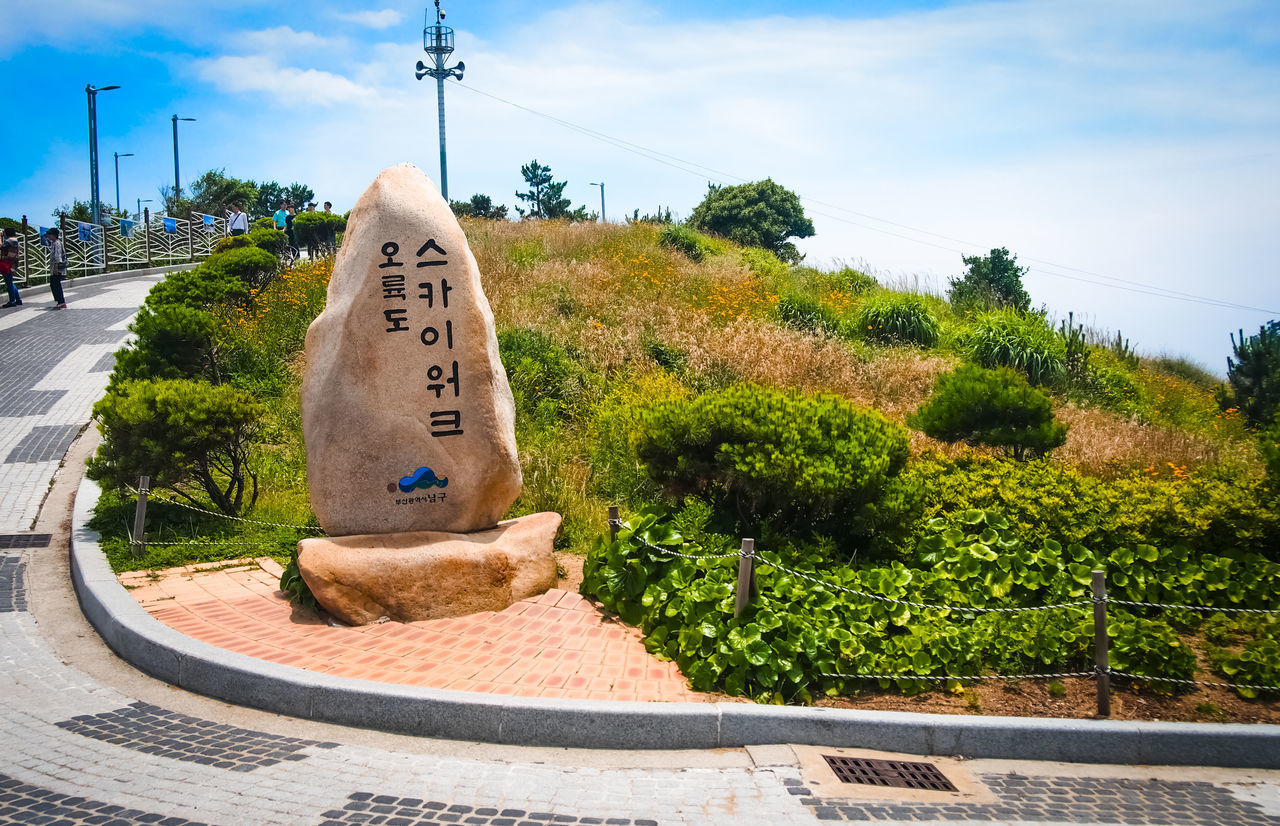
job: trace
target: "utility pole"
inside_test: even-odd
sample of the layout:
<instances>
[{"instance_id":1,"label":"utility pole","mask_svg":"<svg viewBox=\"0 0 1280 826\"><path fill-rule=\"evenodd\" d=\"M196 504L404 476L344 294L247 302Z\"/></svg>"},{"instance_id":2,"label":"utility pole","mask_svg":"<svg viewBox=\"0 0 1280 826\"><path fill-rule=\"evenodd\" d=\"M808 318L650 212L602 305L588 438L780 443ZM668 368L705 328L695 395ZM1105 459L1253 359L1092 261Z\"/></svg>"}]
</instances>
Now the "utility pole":
<instances>
[{"instance_id":1,"label":"utility pole","mask_svg":"<svg viewBox=\"0 0 1280 826\"><path fill-rule=\"evenodd\" d=\"M598 186L600 189L601 208L600 215L600 223L607 223L607 219L605 213L605 185L604 181L599 183L590 183L591 186Z\"/></svg>"},{"instance_id":2,"label":"utility pole","mask_svg":"<svg viewBox=\"0 0 1280 826\"><path fill-rule=\"evenodd\" d=\"M454 50L454 34L452 28L443 25L446 14L440 7L440 0L434 0L435 16L433 23L431 9L427 10L424 25L424 49L433 61L430 66L419 60L416 67L416 77L420 80L425 76L431 76L437 80L441 193L447 203L449 199L448 193L444 96L444 79L451 77L462 80L465 64L461 60L453 68L446 68L445 64L449 56Z\"/></svg>"},{"instance_id":3,"label":"utility pole","mask_svg":"<svg viewBox=\"0 0 1280 826\"><path fill-rule=\"evenodd\" d=\"M119 157L131 157L134 153L124 153L114 152L115 168L116 199L114 206L117 211L123 211L120 196L119 171Z\"/></svg>"},{"instance_id":4,"label":"utility pole","mask_svg":"<svg viewBox=\"0 0 1280 826\"><path fill-rule=\"evenodd\" d=\"M96 94L99 92L120 89L119 85L111 85L103 87L95 87L91 84L87 84L85 88L88 104L88 117L91 183L90 200L91 222L96 225L101 223L98 162L98 149L96 115Z\"/></svg>"},{"instance_id":5,"label":"utility pole","mask_svg":"<svg viewBox=\"0 0 1280 826\"><path fill-rule=\"evenodd\" d=\"M174 157L174 169L175 179L173 197L175 206L180 195L179 157L178 140L178 120L184 121L193 122L197 119L188 117L180 117L176 114L172 114L173 135Z\"/></svg>"}]
</instances>

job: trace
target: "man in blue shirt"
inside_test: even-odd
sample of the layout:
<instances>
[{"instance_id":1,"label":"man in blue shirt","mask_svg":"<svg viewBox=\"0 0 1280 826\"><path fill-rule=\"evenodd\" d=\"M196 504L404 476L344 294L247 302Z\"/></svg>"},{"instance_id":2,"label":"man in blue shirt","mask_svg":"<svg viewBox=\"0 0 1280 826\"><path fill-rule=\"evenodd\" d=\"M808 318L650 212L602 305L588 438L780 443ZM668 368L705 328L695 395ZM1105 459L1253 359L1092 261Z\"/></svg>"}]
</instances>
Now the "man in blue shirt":
<instances>
[{"instance_id":1,"label":"man in blue shirt","mask_svg":"<svg viewBox=\"0 0 1280 826\"><path fill-rule=\"evenodd\" d=\"M273 224L275 228L280 231L285 231L287 226L287 219L286 202L282 200L277 211L273 215Z\"/></svg>"}]
</instances>

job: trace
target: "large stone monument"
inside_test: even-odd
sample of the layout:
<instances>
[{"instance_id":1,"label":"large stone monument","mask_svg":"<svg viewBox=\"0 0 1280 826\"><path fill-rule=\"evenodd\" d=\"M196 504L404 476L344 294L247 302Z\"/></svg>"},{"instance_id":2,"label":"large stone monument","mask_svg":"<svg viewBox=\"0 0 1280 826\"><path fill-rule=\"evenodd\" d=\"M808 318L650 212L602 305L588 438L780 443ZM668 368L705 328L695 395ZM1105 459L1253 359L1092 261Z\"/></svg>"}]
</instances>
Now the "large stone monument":
<instances>
[{"instance_id":1,"label":"large stone monument","mask_svg":"<svg viewBox=\"0 0 1280 826\"><path fill-rule=\"evenodd\" d=\"M301 398L311 505L329 538L302 541L299 546L299 570L322 606L343 620L357 624L385 617L407 621L497 609L555 585L555 564L550 548L561 518L552 513L497 523L521 490L521 475L514 434L514 403L499 356L492 314L482 288L478 267L453 212L423 172L408 163L384 170L355 204L328 289L326 310L309 327Z\"/></svg>"}]
</instances>

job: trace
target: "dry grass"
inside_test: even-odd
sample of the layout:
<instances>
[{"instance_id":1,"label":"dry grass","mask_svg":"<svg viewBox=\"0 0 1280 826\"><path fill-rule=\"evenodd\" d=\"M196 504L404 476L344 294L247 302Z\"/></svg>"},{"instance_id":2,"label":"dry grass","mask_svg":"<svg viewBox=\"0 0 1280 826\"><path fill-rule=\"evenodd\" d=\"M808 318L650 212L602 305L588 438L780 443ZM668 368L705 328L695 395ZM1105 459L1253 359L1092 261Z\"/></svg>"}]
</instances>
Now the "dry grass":
<instances>
[{"instance_id":1,"label":"dry grass","mask_svg":"<svg viewBox=\"0 0 1280 826\"><path fill-rule=\"evenodd\" d=\"M1169 463L1184 470L1225 461L1246 465L1257 465L1256 453L1250 445L1238 442L1220 443L1182 430L1141 424L1099 409L1083 409L1069 405L1056 410L1057 419L1069 426L1067 442L1053 454L1056 460L1073 463L1084 473L1104 478L1113 478L1127 473L1131 468L1143 466L1165 467Z\"/></svg>"}]
</instances>

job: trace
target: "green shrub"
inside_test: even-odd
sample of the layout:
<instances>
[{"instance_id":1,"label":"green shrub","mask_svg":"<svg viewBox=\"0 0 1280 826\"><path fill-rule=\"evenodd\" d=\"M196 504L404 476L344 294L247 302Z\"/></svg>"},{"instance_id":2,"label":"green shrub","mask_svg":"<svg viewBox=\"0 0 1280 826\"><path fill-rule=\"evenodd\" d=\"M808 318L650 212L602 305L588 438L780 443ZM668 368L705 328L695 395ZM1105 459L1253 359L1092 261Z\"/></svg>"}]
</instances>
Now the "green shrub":
<instances>
[{"instance_id":1,"label":"green shrub","mask_svg":"<svg viewBox=\"0 0 1280 826\"><path fill-rule=\"evenodd\" d=\"M908 293L882 292L869 296L861 306L856 317L856 324L859 334L868 341L885 344L913 344L929 348L937 343L940 329L939 321L922 296Z\"/></svg>"},{"instance_id":2,"label":"green shrub","mask_svg":"<svg viewBox=\"0 0 1280 826\"><path fill-rule=\"evenodd\" d=\"M243 283L252 289L259 289L274 276L280 263L276 256L258 246L248 246L210 256L199 268L206 270L208 277L218 280Z\"/></svg>"},{"instance_id":3,"label":"green shrub","mask_svg":"<svg viewBox=\"0 0 1280 826\"><path fill-rule=\"evenodd\" d=\"M1065 370L1065 346L1062 340L1041 315L1006 309L988 313L978 318L965 343L967 354L976 363L985 368L1009 367L1023 372L1033 384L1052 386L1063 378Z\"/></svg>"},{"instance_id":4,"label":"green shrub","mask_svg":"<svg viewBox=\"0 0 1280 826\"><path fill-rule=\"evenodd\" d=\"M265 409L246 393L226 385L215 386L202 381L178 380L126 382L95 404L93 412L104 438L94 458L88 463L87 476L119 489L136 483L140 476L150 476L152 486L167 488L195 502L187 487L193 483L203 489L213 506L226 515L234 515L253 506L257 498L257 477L248 462L250 440ZM250 500L244 503L247 486Z\"/></svg>"},{"instance_id":5,"label":"green shrub","mask_svg":"<svg viewBox=\"0 0 1280 826\"><path fill-rule=\"evenodd\" d=\"M1030 386L1022 376L1007 368L989 370L971 365L965 365L938 377L932 396L908 420L910 425L941 441L988 445L1000 448L1015 460L1043 456L1066 442L1067 425L1055 422L1050 399Z\"/></svg>"},{"instance_id":6,"label":"green shrub","mask_svg":"<svg viewBox=\"0 0 1280 826\"><path fill-rule=\"evenodd\" d=\"M1130 572L1122 586L1135 598L1144 601L1217 604L1227 607L1266 607L1268 588L1280 589L1280 565L1280 513L1274 500L1264 494L1262 480L1229 471L1200 471L1181 479L1153 479L1141 474L1106 482L1047 461L1019 463L982 457L952 461L925 459L912 463L902 476L923 486L923 519L941 517L951 522L970 509L997 511L1005 515L1025 542L1059 541L1065 545L1087 547L1095 559L1114 559L1116 572ZM1159 569L1169 570L1168 583L1160 584ZM1142 564L1142 575L1128 571L1133 564Z\"/></svg>"},{"instance_id":7,"label":"green shrub","mask_svg":"<svg viewBox=\"0 0 1280 826\"><path fill-rule=\"evenodd\" d=\"M1273 637L1257 639L1246 643L1237 655L1227 651L1216 652L1212 658L1215 669L1239 687L1234 690L1242 697L1251 698L1262 696L1273 697L1280 693L1280 689L1258 689L1244 686L1280 686L1280 641Z\"/></svg>"},{"instance_id":8,"label":"green shrub","mask_svg":"<svg viewBox=\"0 0 1280 826\"><path fill-rule=\"evenodd\" d=\"M202 378L214 383L221 381L216 344L217 321L210 313L183 305L164 305L142 308L128 329L135 337L127 346L116 353L115 365L108 384L108 391L116 390L125 381L148 379Z\"/></svg>"},{"instance_id":9,"label":"green shrub","mask_svg":"<svg viewBox=\"0 0 1280 826\"><path fill-rule=\"evenodd\" d=\"M217 254L237 249L254 245L248 233L236 236L226 236L215 243L212 249L212 254Z\"/></svg>"},{"instance_id":10,"label":"green shrub","mask_svg":"<svg viewBox=\"0 0 1280 826\"><path fill-rule=\"evenodd\" d=\"M659 235L659 243L663 246L679 252L692 261L701 262L707 255L713 254L714 249L710 239L697 231L684 224L665 225Z\"/></svg>"},{"instance_id":11,"label":"green shrub","mask_svg":"<svg viewBox=\"0 0 1280 826\"><path fill-rule=\"evenodd\" d=\"M251 225L251 231L261 229L276 231L273 218L269 216L264 216L254 220Z\"/></svg>"},{"instance_id":12,"label":"green shrub","mask_svg":"<svg viewBox=\"0 0 1280 826\"><path fill-rule=\"evenodd\" d=\"M839 331L841 325L839 317L830 309L814 299L803 295L792 293L781 297L774 307L774 312L779 322L786 326L812 334L833 335Z\"/></svg>"},{"instance_id":13,"label":"green shrub","mask_svg":"<svg viewBox=\"0 0 1280 826\"><path fill-rule=\"evenodd\" d=\"M346 221L340 215L318 211L308 211L299 213L295 218L294 223L295 238L300 246L317 247L329 243L329 239L345 229Z\"/></svg>"},{"instance_id":14,"label":"green shrub","mask_svg":"<svg viewBox=\"0 0 1280 826\"><path fill-rule=\"evenodd\" d=\"M563 416L581 413L588 384L586 371L572 355L545 334L534 329L518 329L498 332L499 352L519 410L546 424L560 421Z\"/></svg>"},{"instance_id":15,"label":"green shrub","mask_svg":"<svg viewBox=\"0 0 1280 826\"><path fill-rule=\"evenodd\" d=\"M165 306L179 305L204 311L218 304L237 305L247 305L250 300L250 286L242 278L230 276L216 264L208 264L221 256L212 256L207 262L189 270L169 273L164 280L151 289L144 305L153 309ZM266 253L253 247L243 247L220 255L236 255L242 253L253 255Z\"/></svg>"},{"instance_id":16,"label":"green shrub","mask_svg":"<svg viewBox=\"0 0 1280 826\"><path fill-rule=\"evenodd\" d=\"M769 250L759 248L749 247L742 249L740 254L743 264L753 273L766 280L774 280L786 278L790 272L790 267Z\"/></svg>"},{"instance_id":17,"label":"green shrub","mask_svg":"<svg viewBox=\"0 0 1280 826\"><path fill-rule=\"evenodd\" d=\"M875 517L875 506L907 461L908 443L905 431L874 411L863 410L832 394L806 395L752 385L737 385L694 398L658 404L641 414L635 449L653 479L681 497L693 493L716 502L725 513L741 514L754 530L766 518L795 526L837 521L857 532L863 520Z\"/></svg>"},{"instance_id":18,"label":"green shrub","mask_svg":"<svg viewBox=\"0 0 1280 826\"><path fill-rule=\"evenodd\" d=\"M1182 640L1171 626L1163 620L1132 617L1121 614L1110 619L1108 625L1110 641L1110 664L1113 669L1133 674L1135 678L1148 677L1160 677L1185 680L1192 679L1196 669L1196 655L1191 646ZM1150 681L1152 688L1159 693L1172 693L1169 683Z\"/></svg>"},{"instance_id":19,"label":"green shrub","mask_svg":"<svg viewBox=\"0 0 1280 826\"><path fill-rule=\"evenodd\" d=\"M813 223L806 217L799 196L769 179L737 185L709 185L709 190L703 201L695 207L688 220L689 226L727 239L741 246L767 249L788 263L799 263L803 257L789 238L805 238L814 235Z\"/></svg>"},{"instance_id":20,"label":"green shrub","mask_svg":"<svg viewBox=\"0 0 1280 826\"><path fill-rule=\"evenodd\" d=\"M246 236L253 245L277 257L282 255L288 243L287 233L275 229L270 226L262 227L255 226Z\"/></svg>"}]
</instances>

